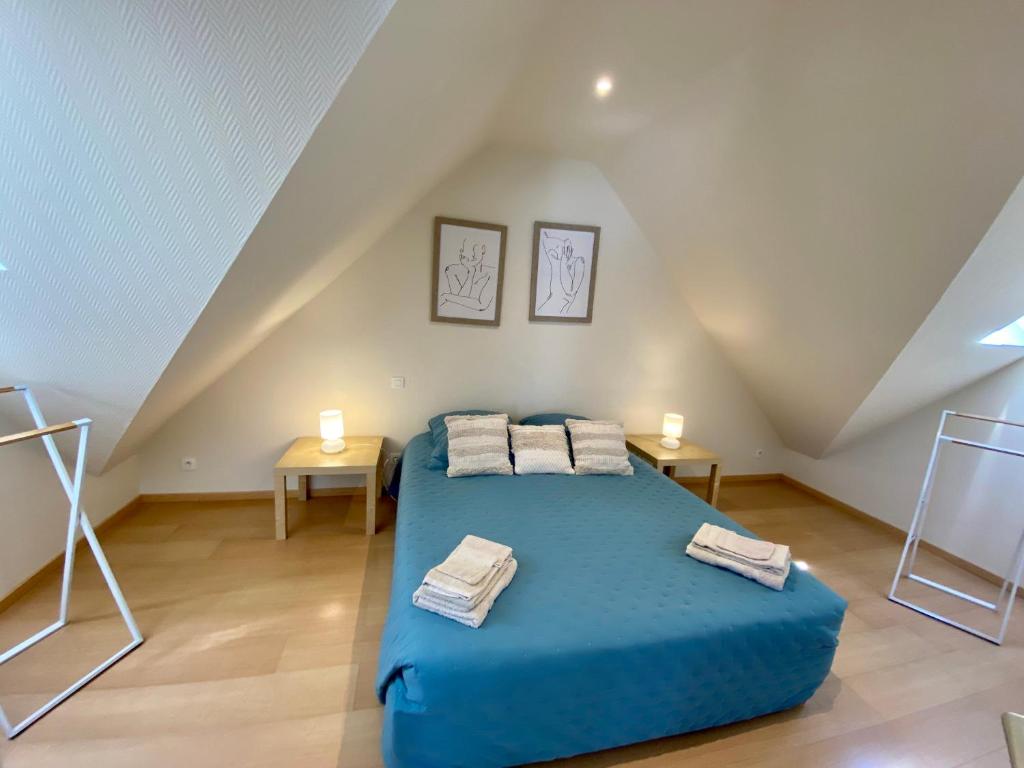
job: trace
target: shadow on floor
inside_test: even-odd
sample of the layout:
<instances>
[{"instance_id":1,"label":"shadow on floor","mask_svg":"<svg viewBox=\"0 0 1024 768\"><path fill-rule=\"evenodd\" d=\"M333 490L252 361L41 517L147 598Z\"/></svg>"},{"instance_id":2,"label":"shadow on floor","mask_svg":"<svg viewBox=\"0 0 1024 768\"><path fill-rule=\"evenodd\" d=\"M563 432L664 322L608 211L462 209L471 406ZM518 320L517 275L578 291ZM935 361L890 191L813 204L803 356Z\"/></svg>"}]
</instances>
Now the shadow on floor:
<instances>
[{"instance_id":1,"label":"shadow on floor","mask_svg":"<svg viewBox=\"0 0 1024 768\"><path fill-rule=\"evenodd\" d=\"M383 629L381 608L382 594L390 592L391 566L393 561L396 503L389 498L378 501L378 516L377 533L371 540L367 550L353 636L350 650L340 662L356 667L356 682L347 692L348 700L343 703L344 716L337 764L338 768L375 768L383 765L380 748L380 736L383 719L383 708L376 699L374 683L376 676L380 636ZM355 502L349 512L356 525L361 520L362 506Z\"/></svg>"}]
</instances>

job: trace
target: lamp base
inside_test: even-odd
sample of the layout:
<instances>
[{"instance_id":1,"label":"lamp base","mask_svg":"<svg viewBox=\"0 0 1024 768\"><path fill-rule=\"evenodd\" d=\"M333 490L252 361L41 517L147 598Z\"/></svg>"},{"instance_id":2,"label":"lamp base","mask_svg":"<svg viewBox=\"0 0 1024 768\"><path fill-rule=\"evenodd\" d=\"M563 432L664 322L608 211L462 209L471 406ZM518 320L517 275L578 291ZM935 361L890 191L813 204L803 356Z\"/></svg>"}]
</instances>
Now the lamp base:
<instances>
[{"instance_id":1,"label":"lamp base","mask_svg":"<svg viewBox=\"0 0 1024 768\"><path fill-rule=\"evenodd\" d=\"M346 445L344 439L338 439L336 440L323 440L321 444L321 452L329 454L333 454L342 452Z\"/></svg>"},{"instance_id":2,"label":"lamp base","mask_svg":"<svg viewBox=\"0 0 1024 768\"><path fill-rule=\"evenodd\" d=\"M679 449L681 444L679 439L668 437L664 437L660 440L660 444L664 447L670 449Z\"/></svg>"}]
</instances>

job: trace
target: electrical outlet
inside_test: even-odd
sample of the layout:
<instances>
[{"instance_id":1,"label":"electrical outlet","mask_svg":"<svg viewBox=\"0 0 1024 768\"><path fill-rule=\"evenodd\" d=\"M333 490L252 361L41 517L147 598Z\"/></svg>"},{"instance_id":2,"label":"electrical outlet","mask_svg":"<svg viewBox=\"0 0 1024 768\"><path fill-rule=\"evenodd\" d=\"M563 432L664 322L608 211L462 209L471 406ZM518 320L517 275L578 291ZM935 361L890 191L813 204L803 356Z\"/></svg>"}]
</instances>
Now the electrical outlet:
<instances>
[{"instance_id":1,"label":"electrical outlet","mask_svg":"<svg viewBox=\"0 0 1024 768\"><path fill-rule=\"evenodd\" d=\"M390 385L392 389L404 389L406 386L406 380L404 376L392 376L390 380Z\"/></svg>"},{"instance_id":2,"label":"electrical outlet","mask_svg":"<svg viewBox=\"0 0 1024 768\"><path fill-rule=\"evenodd\" d=\"M181 471L195 471L198 466L198 460L194 457L183 457L180 461L180 465Z\"/></svg>"},{"instance_id":3,"label":"electrical outlet","mask_svg":"<svg viewBox=\"0 0 1024 768\"><path fill-rule=\"evenodd\" d=\"M762 448L757 448L754 453L755 457L760 458L764 456L765 450Z\"/></svg>"}]
</instances>

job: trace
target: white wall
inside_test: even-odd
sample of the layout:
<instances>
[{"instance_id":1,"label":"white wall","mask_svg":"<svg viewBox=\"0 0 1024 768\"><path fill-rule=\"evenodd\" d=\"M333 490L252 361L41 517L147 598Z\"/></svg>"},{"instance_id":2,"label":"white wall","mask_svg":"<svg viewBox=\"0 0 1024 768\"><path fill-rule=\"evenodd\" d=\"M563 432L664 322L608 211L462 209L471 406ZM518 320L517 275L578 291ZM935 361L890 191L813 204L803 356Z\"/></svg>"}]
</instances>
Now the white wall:
<instances>
[{"instance_id":1,"label":"white wall","mask_svg":"<svg viewBox=\"0 0 1024 768\"><path fill-rule=\"evenodd\" d=\"M1024 362L1018 362L880 429L819 460L786 450L784 460L786 474L906 531L913 514L941 411L947 409L1024 422ZM997 574L1007 574L1014 548L1024 526L1021 503L1024 498L1024 460L956 446L943 448L924 539ZM953 434L1024 450L1024 429L975 425L957 420L951 424Z\"/></svg>"},{"instance_id":2,"label":"white wall","mask_svg":"<svg viewBox=\"0 0 1024 768\"><path fill-rule=\"evenodd\" d=\"M0 597L7 595L63 550L68 522L68 502L41 441L33 440L4 448L0 461L0 486L5 494L0 508ZM83 503L93 525L98 525L137 496L139 485L139 461L133 456L100 476L86 474ZM13 425L4 420L0 425L0 434L7 434L15 429ZM73 445L67 436L59 436L60 445ZM74 447L65 455L74 457Z\"/></svg>"},{"instance_id":3,"label":"white wall","mask_svg":"<svg viewBox=\"0 0 1024 768\"><path fill-rule=\"evenodd\" d=\"M332 406L344 408L348 434L385 434L391 451L422 430L429 415L457 407L495 407L516 417L543 410L561 410L624 420L629 430L659 431L663 411L680 410L687 418L687 436L724 454L726 474L778 471L781 448L775 433L738 378L679 297L678 287L600 172L592 164L491 147L469 160L424 198L343 275L161 428L141 451L141 489L145 493L270 489L272 464L294 436L318 432L317 411ZM498 329L429 322L432 221L437 214L508 224L502 319ZM527 319L533 222L538 219L602 226L593 325L530 324ZM179 471L182 456L196 456L200 465L194 473ZM390 375L406 376L406 390L389 389ZM288 253L281 253L281 270L288 270ZM759 447L767 451L760 460L753 455Z\"/></svg>"}]
</instances>

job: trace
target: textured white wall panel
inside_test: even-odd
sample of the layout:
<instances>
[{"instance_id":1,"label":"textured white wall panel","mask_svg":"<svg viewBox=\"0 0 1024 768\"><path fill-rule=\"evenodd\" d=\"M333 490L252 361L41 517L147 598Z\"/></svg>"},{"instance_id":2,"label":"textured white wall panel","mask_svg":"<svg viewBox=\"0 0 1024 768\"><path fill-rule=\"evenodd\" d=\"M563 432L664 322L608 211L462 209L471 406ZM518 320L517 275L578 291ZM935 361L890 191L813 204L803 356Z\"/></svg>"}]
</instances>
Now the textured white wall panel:
<instances>
[{"instance_id":1,"label":"textured white wall panel","mask_svg":"<svg viewBox=\"0 0 1024 768\"><path fill-rule=\"evenodd\" d=\"M160 425L223 374L363 255L412 205L486 142L489 124L508 87L515 81L549 10L546 0L434 0L396 4L314 133L246 244L109 458L110 466L135 453ZM459 42L439 46L438 40Z\"/></svg>"},{"instance_id":2,"label":"textured white wall panel","mask_svg":"<svg viewBox=\"0 0 1024 768\"><path fill-rule=\"evenodd\" d=\"M132 0L73 3L31 1L0 4L0 261L9 269L0 275L0 381L35 384L51 419L87 414L97 418L96 461L108 454L202 310L390 8L393 0L291 0L287 2L139 2Z\"/></svg>"}]
</instances>

